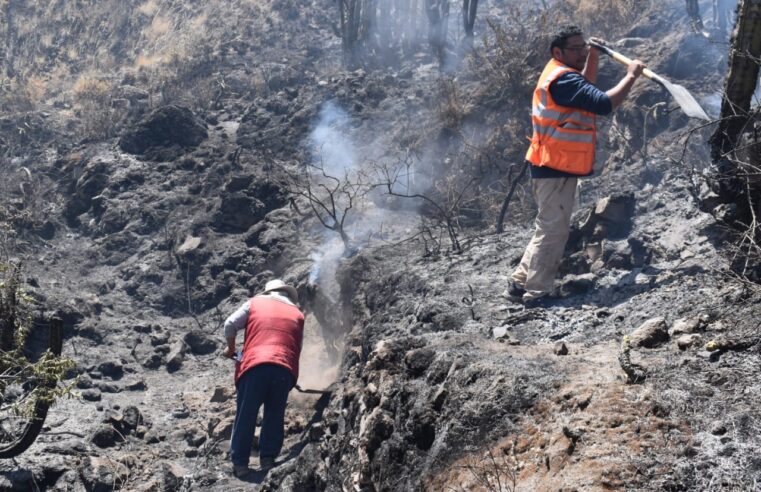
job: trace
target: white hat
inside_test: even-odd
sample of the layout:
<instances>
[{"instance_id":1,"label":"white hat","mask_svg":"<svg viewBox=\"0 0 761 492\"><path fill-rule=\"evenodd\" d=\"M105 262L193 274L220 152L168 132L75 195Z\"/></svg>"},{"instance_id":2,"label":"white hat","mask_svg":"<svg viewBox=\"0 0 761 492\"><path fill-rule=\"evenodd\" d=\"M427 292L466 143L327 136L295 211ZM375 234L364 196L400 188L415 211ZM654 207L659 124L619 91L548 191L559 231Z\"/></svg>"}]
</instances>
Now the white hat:
<instances>
[{"instance_id":1,"label":"white hat","mask_svg":"<svg viewBox=\"0 0 761 492\"><path fill-rule=\"evenodd\" d=\"M273 291L284 291L293 302L298 302L298 294L295 288L285 283L281 279L276 279L267 282L264 290L263 295Z\"/></svg>"}]
</instances>

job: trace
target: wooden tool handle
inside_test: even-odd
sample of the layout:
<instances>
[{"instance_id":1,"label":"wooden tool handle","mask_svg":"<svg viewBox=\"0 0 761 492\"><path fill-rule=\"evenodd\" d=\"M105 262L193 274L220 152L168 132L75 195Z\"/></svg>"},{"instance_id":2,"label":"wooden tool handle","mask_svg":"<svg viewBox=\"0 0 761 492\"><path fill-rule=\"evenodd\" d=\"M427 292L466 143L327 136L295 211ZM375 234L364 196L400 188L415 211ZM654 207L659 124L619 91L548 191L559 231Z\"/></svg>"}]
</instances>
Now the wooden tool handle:
<instances>
[{"instance_id":1,"label":"wooden tool handle","mask_svg":"<svg viewBox=\"0 0 761 492\"><path fill-rule=\"evenodd\" d=\"M606 46L593 41L589 41L590 46L594 47L603 52L618 62L627 67L632 61L631 59L622 54L618 52L613 50ZM648 78L657 82L661 82L660 77L649 69L644 67L643 75Z\"/></svg>"}]
</instances>

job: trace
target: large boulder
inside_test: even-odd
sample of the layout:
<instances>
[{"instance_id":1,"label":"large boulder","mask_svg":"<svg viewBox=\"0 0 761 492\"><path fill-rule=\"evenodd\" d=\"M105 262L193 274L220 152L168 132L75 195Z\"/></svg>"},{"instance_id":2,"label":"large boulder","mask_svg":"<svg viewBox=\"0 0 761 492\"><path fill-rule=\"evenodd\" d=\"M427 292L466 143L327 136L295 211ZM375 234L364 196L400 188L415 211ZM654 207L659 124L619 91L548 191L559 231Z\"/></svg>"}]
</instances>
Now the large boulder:
<instances>
[{"instance_id":1,"label":"large boulder","mask_svg":"<svg viewBox=\"0 0 761 492\"><path fill-rule=\"evenodd\" d=\"M633 192L628 193L616 194L602 198L595 203L594 207L589 210L585 218L579 226L576 235L586 238L586 242L593 242L605 239L622 239L627 237L632 229L636 202ZM572 237L571 242L577 242L581 237Z\"/></svg>"},{"instance_id":2,"label":"large boulder","mask_svg":"<svg viewBox=\"0 0 761 492\"><path fill-rule=\"evenodd\" d=\"M134 154L142 154L152 148L178 146L185 148L196 147L208 137L205 124L190 109L175 105L169 105L157 109L133 127L126 130L119 140L118 145L123 151Z\"/></svg>"}]
</instances>

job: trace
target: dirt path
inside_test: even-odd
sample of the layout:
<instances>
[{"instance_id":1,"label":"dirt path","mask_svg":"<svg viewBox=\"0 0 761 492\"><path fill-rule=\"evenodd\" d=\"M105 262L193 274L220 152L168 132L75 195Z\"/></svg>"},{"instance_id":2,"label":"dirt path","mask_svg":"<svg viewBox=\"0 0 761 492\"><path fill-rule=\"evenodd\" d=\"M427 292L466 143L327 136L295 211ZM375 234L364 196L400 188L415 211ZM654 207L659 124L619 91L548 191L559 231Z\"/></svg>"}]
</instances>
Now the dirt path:
<instances>
[{"instance_id":1,"label":"dirt path","mask_svg":"<svg viewBox=\"0 0 761 492\"><path fill-rule=\"evenodd\" d=\"M688 441L688 432L657 416L658 408L647 385L625 385L617 361L618 345L614 342L606 342L587 347L572 344L566 357L567 378L552 396L538 402L522 421L519 432L506 436L492 450L476 455L469 455L453 464L446 472L434 477L430 483L430 490L509 490L520 491L583 490L588 491L624 489L638 472L635 457L659 446L675 446L675 435L680 442ZM549 344L515 348L517 353L527 357L534 357L537 351L547 353L553 349Z\"/></svg>"}]
</instances>

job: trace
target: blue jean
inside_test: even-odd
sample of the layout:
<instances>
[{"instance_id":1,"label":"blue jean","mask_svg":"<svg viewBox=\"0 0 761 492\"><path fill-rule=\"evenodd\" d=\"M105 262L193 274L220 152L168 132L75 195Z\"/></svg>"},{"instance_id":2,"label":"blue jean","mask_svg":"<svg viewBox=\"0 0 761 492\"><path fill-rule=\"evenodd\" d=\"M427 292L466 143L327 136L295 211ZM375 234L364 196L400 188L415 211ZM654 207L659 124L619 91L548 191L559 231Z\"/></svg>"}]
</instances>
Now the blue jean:
<instances>
[{"instance_id":1,"label":"blue jean","mask_svg":"<svg viewBox=\"0 0 761 492\"><path fill-rule=\"evenodd\" d=\"M248 465L259 408L263 405L263 417L259 443L260 457L276 457L281 450L284 438L284 417L289 392L295 384L294 377L287 368L271 364L263 364L246 371L239 379L237 387L237 397L236 414L231 441L231 458L234 465L243 466Z\"/></svg>"}]
</instances>

